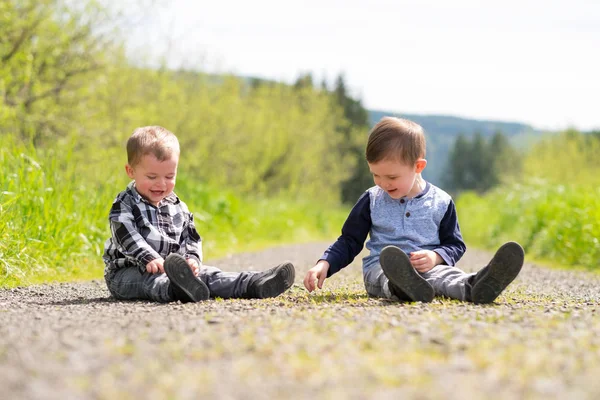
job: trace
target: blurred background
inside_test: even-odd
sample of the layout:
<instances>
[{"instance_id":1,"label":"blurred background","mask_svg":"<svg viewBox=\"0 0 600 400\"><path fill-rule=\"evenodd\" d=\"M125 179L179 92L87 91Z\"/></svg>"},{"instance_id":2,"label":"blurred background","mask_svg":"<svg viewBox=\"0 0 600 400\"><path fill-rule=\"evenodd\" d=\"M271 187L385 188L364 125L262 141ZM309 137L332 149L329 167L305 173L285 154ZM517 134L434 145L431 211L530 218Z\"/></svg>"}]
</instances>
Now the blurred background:
<instances>
[{"instance_id":1,"label":"blurred background","mask_svg":"<svg viewBox=\"0 0 600 400\"><path fill-rule=\"evenodd\" d=\"M589 1L511 1L481 3L473 1L321 1L317 2L150 0L113 1L0 0L0 285L9 286L53 280L85 279L102 277L102 247L109 234L107 216L113 198L126 186L124 143L137 126L159 124L175 132L183 149L176 191L194 212L208 258L285 243L335 239L351 206L372 183L363 153L369 130L383 115L410 118L425 127L428 141L426 179L453 194L457 203L461 227L468 245L492 249L507 239L522 242L528 255L557 265L598 269L600 261L600 186L600 120L597 98L600 87L600 3Z\"/></svg>"}]
</instances>

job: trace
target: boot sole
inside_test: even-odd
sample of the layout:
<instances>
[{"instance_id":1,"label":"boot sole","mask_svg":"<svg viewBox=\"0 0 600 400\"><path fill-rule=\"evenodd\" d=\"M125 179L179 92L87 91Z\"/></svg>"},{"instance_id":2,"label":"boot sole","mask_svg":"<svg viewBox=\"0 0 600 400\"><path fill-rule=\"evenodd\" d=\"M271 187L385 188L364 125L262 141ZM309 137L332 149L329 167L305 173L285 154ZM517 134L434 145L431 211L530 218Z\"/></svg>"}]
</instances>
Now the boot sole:
<instances>
[{"instance_id":1,"label":"boot sole","mask_svg":"<svg viewBox=\"0 0 600 400\"><path fill-rule=\"evenodd\" d=\"M385 275L393 284L397 286L414 301L429 302L433 300L435 293L433 287L423 278L418 273L411 264L409 258L402 250L394 246L387 246L382 251L380 255L380 263Z\"/></svg>"},{"instance_id":2,"label":"boot sole","mask_svg":"<svg viewBox=\"0 0 600 400\"><path fill-rule=\"evenodd\" d=\"M256 294L256 298L269 298L278 296L287 290L293 285L295 278L295 269L292 263L284 263L272 269L274 270L270 274L266 275L256 282L258 286Z\"/></svg>"},{"instance_id":3,"label":"boot sole","mask_svg":"<svg viewBox=\"0 0 600 400\"><path fill-rule=\"evenodd\" d=\"M164 264L164 269L171 283L176 286L188 297L190 302L197 302L209 299L210 295L208 287L194 275L192 271L184 258L177 254L173 253L166 257Z\"/></svg>"},{"instance_id":4,"label":"boot sole","mask_svg":"<svg viewBox=\"0 0 600 400\"><path fill-rule=\"evenodd\" d=\"M507 242L499 248L489 264L489 268L486 274L472 287L471 294L473 303L484 304L493 302L500 294L518 275L524 263L524 250L517 242Z\"/></svg>"}]
</instances>

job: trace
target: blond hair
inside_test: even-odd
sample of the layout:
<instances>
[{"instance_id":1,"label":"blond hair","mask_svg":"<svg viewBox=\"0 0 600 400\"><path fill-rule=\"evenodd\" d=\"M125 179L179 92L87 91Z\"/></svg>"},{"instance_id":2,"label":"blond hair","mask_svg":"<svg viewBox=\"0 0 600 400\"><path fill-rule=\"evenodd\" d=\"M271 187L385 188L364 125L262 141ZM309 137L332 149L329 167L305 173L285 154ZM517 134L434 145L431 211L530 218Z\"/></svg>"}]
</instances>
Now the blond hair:
<instances>
[{"instance_id":1,"label":"blond hair","mask_svg":"<svg viewBox=\"0 0 600 400\"><path fill-rule=\"evenodd\" d=\"M392 117L384 117L376 124L370 133L366 149L366 158L368 163L374 163L388 159L399 161L409 165L415 164L417 160L425 157L426 149L425 135L422 127L416 123L410 120Z\"/></svg>"},{"instance_id":2,"label":"blond hair","mask_svg":"<svg viewBox=\"0 0 600 400\"><path fill-rule=\"evenodd\" d=\"M127 141L127 146L128 165L133 166L139 163L143 156L150 154L154 155L159 161L164 161L171 158L174 155L178 156L180 152L179 142L174 134L168 130L160 126L144 126L136 129Z\"/></svg>"}]
</instances>

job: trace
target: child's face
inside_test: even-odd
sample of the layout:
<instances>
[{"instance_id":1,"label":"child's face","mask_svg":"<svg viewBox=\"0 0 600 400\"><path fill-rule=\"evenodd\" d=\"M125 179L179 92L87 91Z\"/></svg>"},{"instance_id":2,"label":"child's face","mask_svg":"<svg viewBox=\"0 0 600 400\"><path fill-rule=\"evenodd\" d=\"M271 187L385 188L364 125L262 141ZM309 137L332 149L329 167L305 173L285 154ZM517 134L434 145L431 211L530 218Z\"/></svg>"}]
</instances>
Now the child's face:
<instances>
[{"instance_id":1,"label":"child's face","mask_svg":"<svg viewBox=\"0 0 600 400\"><path fill-rule=\"evenodd\" d=\"M375 184L387 192L389 196L396 200L406 196L411 197L418 195L421 190L416 183L417 175L425 168L426 160L422 159L418 160L414 165L408 165L399 161L386 159L373 163L369 163L369 167L374 179Z\"/></svg>"},{"instance_id":2,"label":"child's face","mask_svg":"<svg viewBox=\"0 0 600 400\"><path fill-rule=\"evenodd\" d=\"M175 186L178 162L178 155L174 155L169 159L160 162L154 155L149 154L142 157L139 163L134 166L126 165L126 171L128 176L135 181L136 189L140 195L152 204L158 206L159 202L172 193Z\"/></svg>"}]
</instances>

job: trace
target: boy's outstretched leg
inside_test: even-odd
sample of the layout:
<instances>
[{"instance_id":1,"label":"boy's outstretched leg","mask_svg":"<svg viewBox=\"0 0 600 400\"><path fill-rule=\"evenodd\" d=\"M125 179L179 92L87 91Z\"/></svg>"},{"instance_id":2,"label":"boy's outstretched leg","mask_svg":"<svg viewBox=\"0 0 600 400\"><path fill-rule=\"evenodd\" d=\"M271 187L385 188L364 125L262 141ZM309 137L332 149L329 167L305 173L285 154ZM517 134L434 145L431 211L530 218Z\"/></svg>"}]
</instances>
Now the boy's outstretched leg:
<instances>
[{"instance_id":1,"label":"boy's outstretched leg","mask_svg":"<svg viewBox=\"0 0 600 400\"><path fill-rule=\"evenodd\" d=\"M286 262L268 270L257 273L251 277L244 297L247 298L256 298L260 299L274 297L278 296L287 290L293 285L295 277L295 269L292 263Z\"/></svg>"},{"instance_id":2,"label":"boy's outstretched leg","mask_svg":"<svg viewBox=\"0 0 600 400\"><path fill-rule=\"evenodd\" d=\"M410 262L409 258L402 250L395 246L387 246L382 251L380 255L380 262L383 272L389 280L389 288L392 293L401 299L405 298L406 294L412 301L430 302L433 300L435 293L434 289L415 269Z\"/></svg>"},{"instance_id":3,"label":"boy's outstretched leg","mask_svg":"<svg viewBox=\"0 0 600 400\"><path fill-rule=\"evenodd\" d=\"M164 270L169 279L171 286L174 298L183 302L198 302L203 300L207 300L210 296L210 292L207 286L199 279L193 273L184 257L175 253L173 253L166 257L164 264Z\"/></svg>"},{"instance_id":4,"label":"boy's outstretched leg","mask_svg":"<svg viewBox=\"0 0 600 400\"><path fill-rule=\"evenodd\" d=\"M470 278L471 290L471 298L474 303L492 303L508 285L514 280L521 270L524 260L524 250L517 242L507 242L499 248L489 264Z\"/></svg>"}]
</instances>

